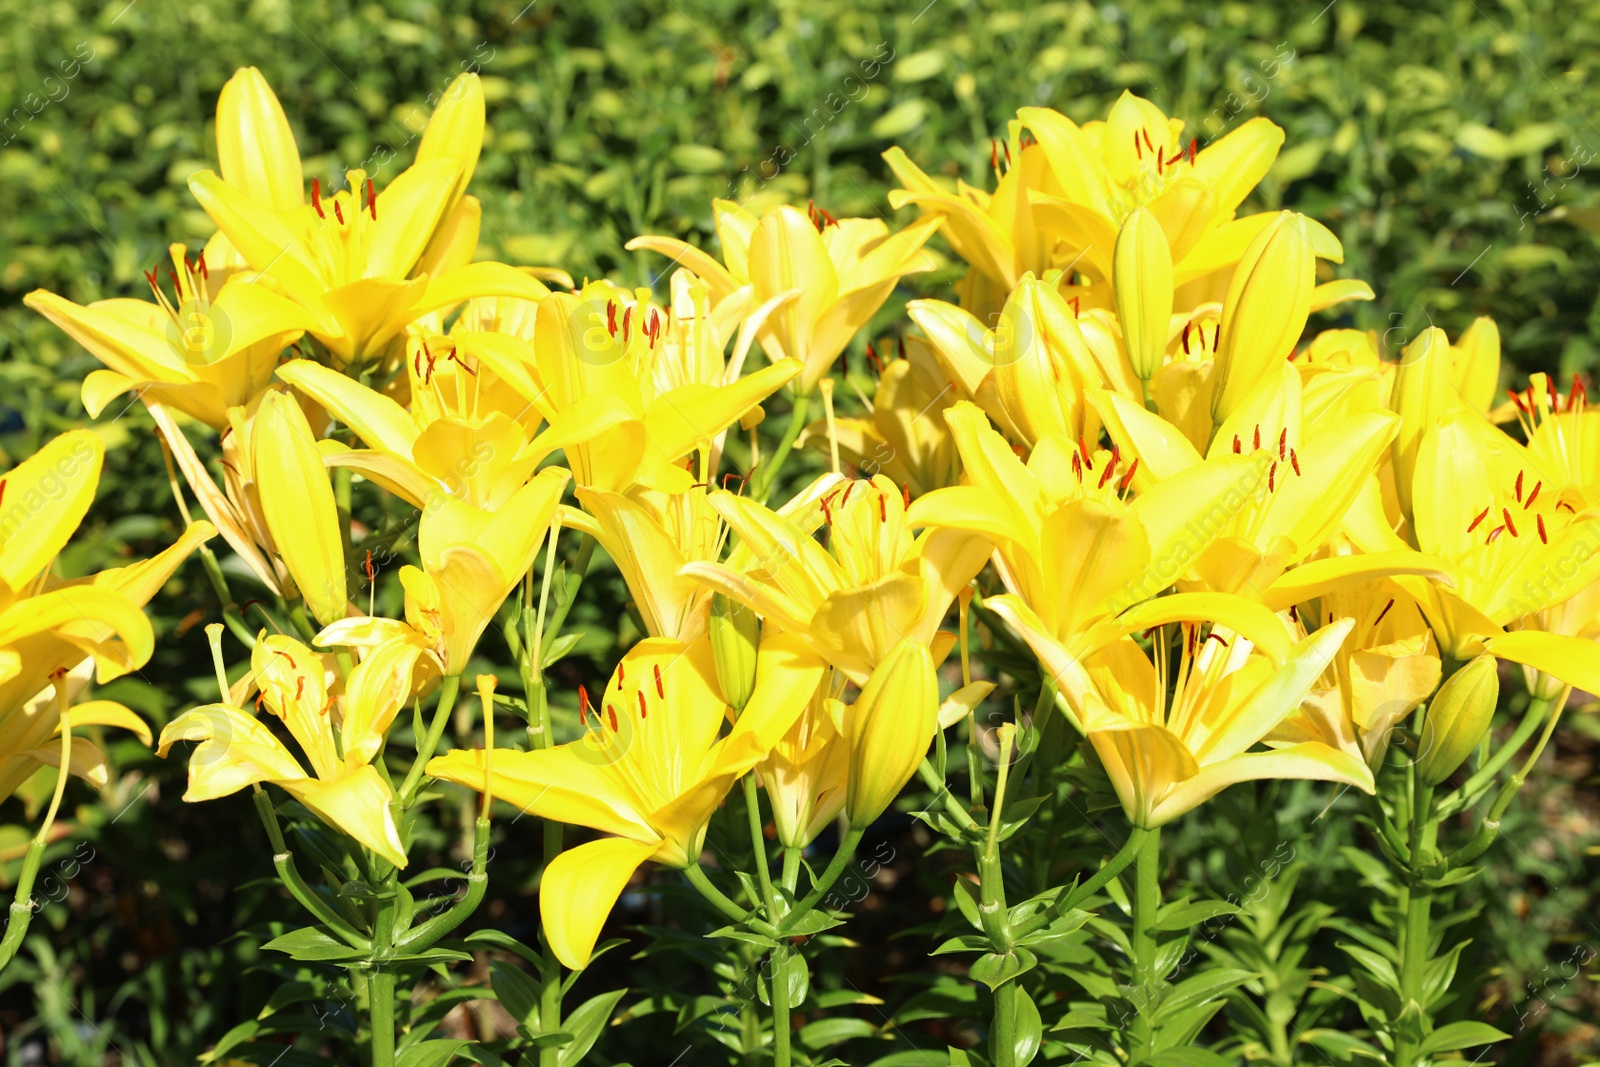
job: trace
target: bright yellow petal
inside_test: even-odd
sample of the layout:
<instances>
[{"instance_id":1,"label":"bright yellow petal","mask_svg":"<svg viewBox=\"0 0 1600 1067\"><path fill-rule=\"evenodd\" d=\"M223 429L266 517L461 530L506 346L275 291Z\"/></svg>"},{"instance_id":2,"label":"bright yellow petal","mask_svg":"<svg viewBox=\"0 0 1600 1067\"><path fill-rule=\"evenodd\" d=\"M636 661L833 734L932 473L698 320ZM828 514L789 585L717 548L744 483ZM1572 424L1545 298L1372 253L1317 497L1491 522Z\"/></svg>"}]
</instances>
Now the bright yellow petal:
<instances>
[{"instance_id":1,"label":"bright yellow petal","mask_svg":"<svg viewBox=\"0 0 1600 1067\"><path fill-rule=\"evenodd\" d=\"M1485 643L1486 649L1497 657L1525 665L1589 693L1600 693L1600 645L1591 640L1532 630L1518 630L1489 638Z\"/></svg>"},{"instance_id":2,"label":"bright yellow petal","mask_svg":"<svg viewBox=\"0 0 1600 1067\"><path fill-rule=\"evenodd\" d=\"M300 153L279 100L257 68L248 66L237 71L222 88L217 104L216 131L219 166L223 179L260 203L282 213L298 207L303 203L304 185Z\"/></svg>"},{"instance_id":3,"label":"bright yellow petal","mask_svg":"<svg viewBox=\"0 0 1600 1067\"><path fill-rule=\"evenodd\" d=\"M375 768L368 764L329 780L302 778L278 783L326 822L378 854L399 869L406 867L407 859L394 819L391 804L393 793Z\"/></svg>"},{"instance_id":4,"label":"bright yellow petal","mask_svg":"<svg viewBox=\"0 0 1600 1067\"><path fill-rule=\"evenodd\" d=\"M1274 778L1332 781L1352 786L1370 794L1375 790L1371 771L1361 758L1319 742L1311 741L1268 752L1246 753L1203 768L1195 775L1176 785L1157 806L1154 825L1161 825L1192 809L1231 785L1244 781Z\"/></svg>"},{"instance_id":5,"label":"bright yellow petal","mask_svg":"<svg viewBox=\"0 0 1600 1067\"><path fill-rule=\"evenodd\" d=\"M296 359L285 363L276 370L279 378L314 399L334 417L348 426L370 446L408 458L418 433L416 422L406 410L386 395L362 385L346 375L313 361Z\"/></svg>"},{"instance_id":6,"label":"bright yellow petal","mask_svg":"<svg viewBox=\"0 0 1600 1067\"><path fill-rule=\"evenodd\" d=\"M602 928L616 902L639 866L651 857L657 846L618 837L582 844L560 854L545 868L539 887L540 914L545 936L553 954L568 970L579 971L587 965Z\"/></svg>"}]
</instances>

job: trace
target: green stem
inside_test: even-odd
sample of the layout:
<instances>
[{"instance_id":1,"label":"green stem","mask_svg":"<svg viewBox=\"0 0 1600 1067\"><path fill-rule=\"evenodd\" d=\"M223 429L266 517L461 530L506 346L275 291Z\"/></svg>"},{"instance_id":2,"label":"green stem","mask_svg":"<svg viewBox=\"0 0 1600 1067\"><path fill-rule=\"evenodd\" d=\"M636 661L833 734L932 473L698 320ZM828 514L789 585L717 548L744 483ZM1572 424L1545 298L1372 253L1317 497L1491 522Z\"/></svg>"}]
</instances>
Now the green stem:
<instances>
[{"instance_id":1,"label":"green stem","mask_svg":"<svg viewBox=\"0 0 1600 1067\"><path fill-rule=\"evenodd\" d=\"M540 1030L546 1033L558 1031L561 1022L562 1000L562 985L561 966L547 937L543 944L543 966L541 974L540 1017ZM544 871L548 871L551 864L564 848L564 825L546 818L543 830ZM555 1067L559 1062L560 1047L540 1048L539 1059L540 1067ZM541 736L548 742L554 741L547 729Z\"/></svg>"},{"instance_id":2,"label":"green stem","mask_svg":"<svg viewBox=\"0 0 1600 1067\"><path fill-rule=\"evenodd\" d=\"M369 1045L370 1067L393 1067L395 1060L395 1013L396 975L380 962L368 978L370 1034Z\"/></svg>"},{"instance_id":3,"label":"green stem","mask_svg":"<svg viewBox=\"0 0 1600 1067\"><path fill-rule=\"evenodd\" d=\"M786 925L791 926L808 914L831 888L849 864L864 832L864 828L851 827L835 853L829 865L805 898L797 903L794 910L786 919Z\"/></svg>"},{"instance_id":4,"label":"green stem","mask_svg":"<svg viewBox=\"0 0 1600 1067\"><path fill-rule=\"evenodd\" d=\"M1423 988L1431 945L1430 927L1432 894L1418 875L1421 868L1429 862L1437 839L1438 824L1433 804L1435 790L1413 778L1412 815L1409 835L1411 865L1402 905L1406 916L1401 941L1400 1002L1402 1015L1416 1011L1417 1019L1400 1021L1400 1029L1396 1036L1396 1067L1411 1067L1421 1058L1421 1042L1429 1028Z\"/></svg>"},{"instance_id":5,"label":"green stem","mask_svg":"<svg viewBox=\"0 0 1600 1067\"><path fill-rule=\"evenodd\" d=\"M0 972L13 959L26 933L35 909L31 894L45 848L45 844L42 835L35 837L28 848L10 909L4 939L0 943Z\"/></svg>"},{"instance_id":6,"label":"green stem","mask_svg":"<svg viewBox=\"0 0 1600 1067\"><path fill-rule=\"evenodd\" d=\"M774 1067L791 1067L791 1027L787 974L788 946L781 941L771 952L771 970L768 977L768 989L773 1015L773 1037Z\"/></svg>"},{"instance_id":7,"label":"green stem","mask_svg":"<svg viewBox=\"0 0 1600 1067\"><path fill-rule=\"evenodd\" d=\"M801 859L801 851L796 848L785 846L783 853L781 884L792 897L797 885Z\"/></svg>"},{"instance_id":8,"label":"green stem","mask_svg":"<svg viewBox=\"0 0 1600 1067\"><path fill-rule=\"evenodd\" d=\"M793 400L790 419L783 436L765 466L757 472L755 485L752 490L751 497L759 502L764 502L804 426L809 400L809 395L796 395Z\"/></svg>"},{"instance_id":9,"label":"green stem","mask_svg":"<svg viewBox=\"0 0 1600 1067\"><path fill-rule=\"evenodd\" d=\"M476 820L472 867L469 876L466 894L446 911L423 922L396 939L396 950L400 953L414 953L430 948L456 928L471 915L484 897L487 883L486 867L490 824L485 816Z\"/></svg>"},{"instance_id":10,"label":"green stem","mask_svg":"<svg viewBox=\"0 0 1600 1067\"><path fill-rule=\"evenodd\" d=\"M746 807L754 862L768 921L777 924L782 918L779 912L777 898L770 875L769 864L760 814L759 797L754 774L746 774L743 779L743 791Z\"/></svg>"},{"instance_id":11,"label":"green stem","mask_svg":"<svg viewBox=\"0 0 1600 1067\"><path fill-rule=\"evenodd\" d=\"M947 811L960 827L967 830L977 829L979 825L967 808L963 807L950 792L945 783L929 760L924 759L918 768L918 773L922 780L943 802Z\"/></svg>"},{"instance_id":12,"label":"green stem","mask_svg":"<svg viewBox=\"0 0 1600 1067\"><path fill-rule=\"evenodd\" d=\"M709 902L726 916L736 922L744 922L750 919L749 913L725 895L712 883L702 867L697 863L692 863L683 870L690 882Z\"/></svg>"},{"instance_id":13,"label":"green stem","mask_svg":"<svg viewBox=\"0 0 1600 1067\"><path fill-rule=\"evenodd\" d=\"M1068 913L1103 887L1130 864L1141 852L1151 831L1133 826L1122 849L1087 881L1060 896L1046 909L1020 924L1013 931L1013 937L1021 939L1048 925L1064 914Z\"/></svg>"},{"instance_id":14,"label":"green stem","mask_svg":"<svg viewBox=\"0 0 1600 1067\"><path fill-rule=\"evenodd\" d=\"M449 719L459 691L460 675L446 675L442 682L433 719L429 726L426 736L418 747L417 755L401 787L399 796L403 808L409 808L413 802L425 772L425 768L435 751Z\"/></svg>"},{"instance_id":15,"label":"green stem","mask_svg":"<svg viewBox=\"0 0 1600 1067\"><path fill-rule=\"evenodd\" d=\"M353 947L364 950L371 947L372 942L359 932L308 884L300 874L282 833L270 797L258 784L254 792L254 803L274 849L273 864L280 880L296 900L319 922L326 926Z\"/></svg>"},{"instance_id":16,"label":"green stem","mask_svg":"<svg viewBox=\"0 0 1600 1067\"><path fill-rule=\"evenodd\" d=\"M1017 1001L1021 987L1015 978L1004 983L993 991L993 1008L990 1035L990 1055L995 1067L1017 1067L1016 1053Z\"/></svg>"},{"instance_id":17,"label":"green stem","mask_svg":"<svg viewBox=\"0 0 1600 1067\"><path fill-rule=\"evenodd\" d=\"M1129 1033L1134 1045L1131 1051L1134 1063L1153 1052L1153 1030L1151 1019L1157 1006L1161 977L1157 972L1157 942L1153 928L1161 902L1160 877L1160 830L1150 830L1140 846L1136 859L1131 942L1135 981L1134 999L1138 1012Z\"/></svg>"}]
</instances>

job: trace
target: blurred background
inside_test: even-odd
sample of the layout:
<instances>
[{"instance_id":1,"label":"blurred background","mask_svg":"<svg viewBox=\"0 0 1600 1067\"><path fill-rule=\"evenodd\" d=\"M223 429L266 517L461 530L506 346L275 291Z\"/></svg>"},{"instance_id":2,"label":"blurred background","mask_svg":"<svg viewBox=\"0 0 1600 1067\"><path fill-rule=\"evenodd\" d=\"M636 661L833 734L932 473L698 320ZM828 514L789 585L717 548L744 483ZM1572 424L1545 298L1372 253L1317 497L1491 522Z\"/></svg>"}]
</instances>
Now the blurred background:
<instances>
[{"instance_id":1,"label":"blurred background","mask_svg":"<svg viewBox=\"0 0 1600 1067\"><path fill-rule=\"evenodd\" d=\"M184 184L193 170L214 165L213 112L219 88L238 66L257 65L281 97L312 175L330 183L364 161L386 160L378 185L408 162L435 95L464 69L482 74L490 126L472 190L484 202L483 257L650 285L664 261L622 249L632 235L663 232L710 243L710 199L814 201L836 216L892 214L882 151L897 143L930 173L989 187L990 144L1021 105L1050 105L1081 121L1100 116L1124 88L1150 98L1204 141L1258 115L1287 128L1287 147L1255 197L1257 209L1291 206L1323 220L1345 243L1340 275L1367 279L1379 296L1320 323L1374 329L1392 351L1431 323L1456 336L1476 315L1493 315L1505 337L1506 385L1537 371L1591 374L1600 344L1600 71L1600 3L1590 0L1218 3L1004 3L991 0L773 0L401 2L0 0L0 464L8 466L63 429L85 423L78 384L97 362L20 303L27 291L44 286L78 301L149 294L142 275L174 240L197 249L212 231ZM189 1064L292 977L256 950L285 911L248 801L183 806L183 767L124 740L111 747L125 774L101 796L80 785L68 794L78 838L18 963L0 981L0 1038L7 1064ZM1580 1064L1600 1058L1594 961L1600 952L1600 796L1595 789L1600 716L1575 714L1494 853L1465 967L1490 969L1489 998L1460 1008L1516 1034L1489 1057L1503 1063ZM950 1040L928 991L925 938L871 946L873 909L920 908L935 922L950 880L907 832L895 841L853 935L874 949L832 965L888 1005L839 1045L849 1062ZM175 535L177 520L144 410L113 405L97 424L109 447L99 500L65 565L80 573L148 553ZM162 723L209 692L204 583L197 563L182 570L152 607L161 641L149 668L102 691ZM1297 892L1360 907L1361 885L1318 873L1359 828L1312 831L1317 799L1290 786L1235 801L1277 811L1305 867ZM1185 875L1223 896L1238 873L1225 805L1204 825L1183 828ZM532 913L513 829L483 919L532 937ZM641 1011L602 1051L652 1064L675 1024ZM603 677L626 640L595 609L573 671ZM877 337L900 332L907 286L874 324ZM32 819L26 791L0 811L0 824ZM654 957L650 980L670 985L675 964ZM917 279L931 294L960 267ZM442 829L434 846L447 864L451 839ZM621 582L595 584L620 605Z\"/></svg>"}]
</instances>

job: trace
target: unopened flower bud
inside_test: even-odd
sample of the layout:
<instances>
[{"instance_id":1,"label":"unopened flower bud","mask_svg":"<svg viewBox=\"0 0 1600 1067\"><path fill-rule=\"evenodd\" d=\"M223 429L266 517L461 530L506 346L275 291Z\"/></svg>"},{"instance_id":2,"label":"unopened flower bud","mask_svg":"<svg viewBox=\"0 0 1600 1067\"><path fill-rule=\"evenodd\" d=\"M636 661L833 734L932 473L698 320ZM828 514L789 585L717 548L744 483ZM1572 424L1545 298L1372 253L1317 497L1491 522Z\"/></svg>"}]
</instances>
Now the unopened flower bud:
<instances>
[{"instance_id":1,"label":"unopened flower bud","mask_svg":"<svg viewBox=\"0 0 1600 1067\"><path fill-rule=\"evenodd\" d=\"M709 623L709 630L714 666L726 703L737 712L742 711L751 698L755 685L760 626L760 621L754 610L719 593L713 595Z\"/></svg>"},{"instance_id":2,"label":"unopened flower bud","mask_svg":"<svg viewBox=\"0 0 1600 1067\"><path fill-rule=\"evenodd\" d=\"M1421 751L1416 768L1419 781L1428 786L1436 786L1448 779L1479 744L1490 725L1498 700L1497 662L1494 656L1485 653L1459 669L1442 685L1426 712L1421 742Z\"/></svg>"}]
</instances>

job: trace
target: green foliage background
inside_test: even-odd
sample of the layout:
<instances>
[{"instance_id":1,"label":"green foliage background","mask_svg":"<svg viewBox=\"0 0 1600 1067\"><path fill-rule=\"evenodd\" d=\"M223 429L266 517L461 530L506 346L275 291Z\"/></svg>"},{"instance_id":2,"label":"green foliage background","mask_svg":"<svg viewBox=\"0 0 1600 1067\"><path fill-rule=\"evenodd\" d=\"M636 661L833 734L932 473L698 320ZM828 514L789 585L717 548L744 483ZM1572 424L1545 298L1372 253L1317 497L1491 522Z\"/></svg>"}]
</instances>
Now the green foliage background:
<instances>
[{"instance_id":1,"label":"green foliage background","mask_svg":"<svg viewBox=\"0 0 1600 1067\"><path fill-rule=\"evenodd\" d=\"M836 215L888 213L882 150L896 142L929 171L986 186L990 143L1019 105L1047 104L1085 121L1130 87L1207 135L1262 114L1288 129L1287 149L1257 195L1263 207L1293 206L1325 221L1346 244L1341 274L1370 280L1379 299L1342 311L1341 323L1379 330L1393 347L1433 322L1455 335L1477 314L1493 314L1505 334L1509 383L1534 370L1590 373L1600 344L1600 253L1591 232L1600 195L1590 170L1600 152L1600 2L1437 0L1426 2L1137 3L837 0L477 3L117 0L104 4L0 0L0 442L8 464L83 417L77 385L96 362L20 304L26 291L45 286L79 301L145 294L141 275L173 240L198 247L211 230L184 187L190 172L214 164L211 125L217 90L237 66L258 65L284 101L312 174L330 182L386 146L406 161L433 94L473 63L483 74L491 127L473 190L484 201L484 255L649 285L662 261L622 251L627 238L644 231L708 236L711 197L814 199ZM183 806L181 770L124 741L112 748L129 775L105 796L73 792L89 852L35 929L31 962L6 974L0 1018L8 1062L187 1063L264 1004L283 976L255 966L258 940L235 932L285 914L269 886L266 850L246 803ZM1551 977L1599 936L1594 720L1574 715L1547 777L1524 800L1492 867L1472 966L1491 969L1488 1000L1465 1006L1517 1035L1493 1055L1503 1062L1581 1063L1597 1057L1593 981ZM74 574L152 551L177 529L159 453L139 407L98 420L110 449L100 499L65 567ZM205 693L209 668L197 623L208 599L196 567L183 570L153 609L163 644L151 667L107 692L162 722ZM1314 829L1312 803L1276 805L1283 833L1302 836L1302 896L1339 898L1359 910L1360 886L1331 859L1354 829ZM1180 874L1220 895L1249 865L1220 804L1175 835ZM895 855L902 882L888 900L936 913L950 881L904 837ZM913 975L927 966L921 945L895 943L866 971L834 966L893 1006L908 990L882 961ZM859 1042L857 1056L957 1039L918 1009ZM532 937L531 910L518 874L497 874L492 921ZM614 635L593 632L590 677L610 668ZM656 957L633 984L693 982ZM641 1019L617 1041L649 1050L663 1028ZM840 102L868 60L881 62L863 98ZM1272 816L1274 798L1242 792L1227 802ZM916 283L935 292L959 276L955 264ZM892 305L877 325L896 333L902 320ZM23 819L19 797L2 821Z\"/></svg>"}]
</instances>

